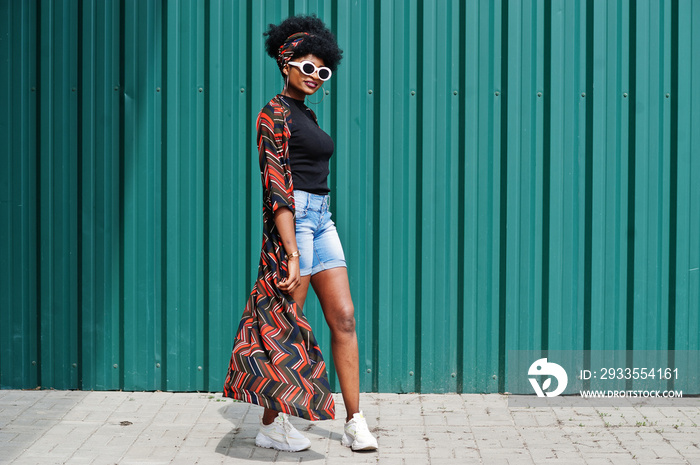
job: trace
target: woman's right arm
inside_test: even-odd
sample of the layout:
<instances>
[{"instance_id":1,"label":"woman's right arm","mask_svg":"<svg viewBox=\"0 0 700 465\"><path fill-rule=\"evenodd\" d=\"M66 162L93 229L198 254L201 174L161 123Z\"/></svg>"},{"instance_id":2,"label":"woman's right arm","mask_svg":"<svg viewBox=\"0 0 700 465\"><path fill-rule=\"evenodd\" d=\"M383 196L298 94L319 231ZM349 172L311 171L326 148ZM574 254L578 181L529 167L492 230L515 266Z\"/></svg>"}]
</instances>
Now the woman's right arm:
<instances>
[{"instance_id":1,"label":"woman's right arm","mask_svg":"<svg viewBox=\"0 0 700 465\"><path fill-rule=\"evenodd\" d=\"M260 114L257 122L258 136L257 140L266 201L270 203L274 221L287 257L287 264L288 270L287 277L277 283L281 291L288 293L295 289L300 283L299 257L288 256L298 250L296 241L293 199L293 189L291 177L285 170L280 154L285 152L281 146L283 129L279 123L275 125L275 117L271 114L270 107L266 107Z\"/></svg>"}]
</instances>

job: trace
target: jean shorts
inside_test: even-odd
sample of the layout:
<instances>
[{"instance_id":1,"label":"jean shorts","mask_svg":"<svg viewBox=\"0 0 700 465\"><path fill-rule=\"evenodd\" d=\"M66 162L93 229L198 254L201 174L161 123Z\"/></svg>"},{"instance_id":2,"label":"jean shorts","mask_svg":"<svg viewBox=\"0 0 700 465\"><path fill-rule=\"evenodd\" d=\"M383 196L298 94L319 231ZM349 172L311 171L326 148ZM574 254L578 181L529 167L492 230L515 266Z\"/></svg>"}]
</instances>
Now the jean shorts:
<instances>
[{"instance_id":1,"label":"jean shorts","mask_svg":"<svg viewBox=\"0 0 700 465\"><path fill-rule=\"evenodd\" d=\"M313 275L321 271L337 267L346 267L345 256L337 232L335 224L331 219L331 213L329 209L330 199L329 195L318 195L299 190L294 190L296 231L296 239L298 248L300 252L300 272L301 276Z\"/></svg>"}]
</instances>

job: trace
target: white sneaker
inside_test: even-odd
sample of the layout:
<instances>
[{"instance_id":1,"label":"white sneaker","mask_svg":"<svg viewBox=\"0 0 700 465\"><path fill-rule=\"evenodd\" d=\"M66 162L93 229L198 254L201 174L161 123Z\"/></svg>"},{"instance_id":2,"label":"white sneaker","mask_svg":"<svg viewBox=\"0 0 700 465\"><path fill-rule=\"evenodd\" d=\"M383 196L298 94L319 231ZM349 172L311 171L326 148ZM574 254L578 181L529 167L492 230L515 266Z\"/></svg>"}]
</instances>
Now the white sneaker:
<instances>
[{"instance_id":1,"label":"white sneaker","mask_svg":"<svg viewBox=\"0 0 700 465\"><path fill-rule=\"evenodd\" d=\"M311 444L310 440L304 436L289 422L288 415L280 412L271 425L263 425L261 420L260 429L255 441L257 446L267 448L271 448L283 451L297 452L310 448Z\"/></svg>"},{"instance_id":2,"label":"white sneaker","mask_svg":"<svg viewBox=\"0 0 700 465\"><path fill-rule=\"evenodd\" d=\"M351 447L353 451L370 450L375 450L379 447L376 438L370 433L364 416L362 412L354 414L352 419L344 425L344 434L341 441L342 445L347 447Z\"/></svg>"}]
</instances>

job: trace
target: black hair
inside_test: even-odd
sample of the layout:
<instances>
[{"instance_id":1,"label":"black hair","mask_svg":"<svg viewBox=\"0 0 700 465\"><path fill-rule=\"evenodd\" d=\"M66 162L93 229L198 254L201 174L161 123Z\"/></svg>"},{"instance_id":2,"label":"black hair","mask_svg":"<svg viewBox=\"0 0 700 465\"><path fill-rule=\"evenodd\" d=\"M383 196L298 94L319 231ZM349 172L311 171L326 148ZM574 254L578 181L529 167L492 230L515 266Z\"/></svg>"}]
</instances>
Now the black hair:
<instances>
[{"instance_id":1,"label":"black hair","mask_svg":"<svg viewBox=\"0 0 700 465\"><path fill-rule=\"evenodd\" d=\"M265 42L266 53L277 61L279 48L286 41L289 36L299 32L306 32L312 35L299 44L291 58L313 54L324 61L325 66L335 71L342 58L342 51L338 46L335 36L316 15L306 16L300 15L291 17L283 21L278 25L270 24L264 35L268 37Z\"/></svg>"}]
</instances>

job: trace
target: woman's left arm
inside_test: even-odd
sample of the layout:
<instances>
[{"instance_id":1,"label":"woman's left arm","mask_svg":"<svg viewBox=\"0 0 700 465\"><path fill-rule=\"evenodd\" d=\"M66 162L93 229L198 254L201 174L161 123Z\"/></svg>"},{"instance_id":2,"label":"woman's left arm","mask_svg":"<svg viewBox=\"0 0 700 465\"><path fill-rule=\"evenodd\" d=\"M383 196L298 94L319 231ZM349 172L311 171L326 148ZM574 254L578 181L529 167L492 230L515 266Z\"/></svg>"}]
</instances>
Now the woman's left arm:
<instances>
[{"instance_id":1,"label":"woman's left arm","mask_svg":"<svg viewBox=\"0 0 700 465\"><path fill-rule=\"evenodd\" d=\"M289 293L295 289L300 283L300 271L299 256L289 256L293 253L298 250L295 233L295 223L294 216L291 210L287 208L280 208L275 211L274 216L275 224L283 243L287 257L287 262L288 272L286 278L278 282L279 289L285 293Z\"/></svg>"}]
</instances>

